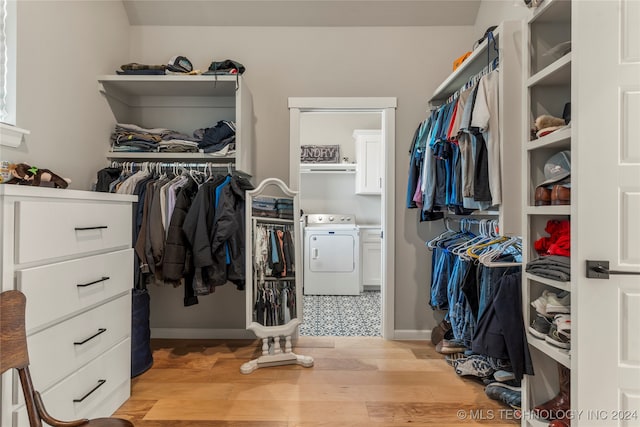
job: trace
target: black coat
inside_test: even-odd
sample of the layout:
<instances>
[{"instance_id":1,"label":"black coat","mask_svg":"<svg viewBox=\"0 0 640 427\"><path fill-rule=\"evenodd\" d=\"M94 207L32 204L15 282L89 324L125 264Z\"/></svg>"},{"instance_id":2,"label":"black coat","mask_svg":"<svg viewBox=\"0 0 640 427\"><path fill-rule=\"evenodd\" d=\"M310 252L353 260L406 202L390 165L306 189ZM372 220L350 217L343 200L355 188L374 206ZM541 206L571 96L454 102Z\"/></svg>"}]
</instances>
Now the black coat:
<instances>
[{"instance_id":1,"label":"black coat","mask_svg":"<svg viewBox=\"0 0 640 427\"><path fill-rule=\"evenodd\" d=\"M187 183L181 187L176 196L176 200L169 227L166 240L164 259L163 266L164 280L171 283L178 284L182 278L193 272L192 257L191 250L183 231L183 225L189 209L198 190L197 184L190 178Z\"/></svg>"},{"instance_id":2,"label":"black coat","mask_svg":"<svg viewBox=\"0 0 640 427\"><path fill-rule=\"evenodd\" d=\"M228 184L220 187L227 177L222 177L206 183L201 186L185 219L183 227L185 235L193 250L194 267L201 269L203 282L211 288L222 285L229 281L233 282L240 289L244 289L245 281L244 261L245 254L244 250L245 234L245 191L254 188L249 181L237 176L232 176Z\"/></svg>"}]
</instances>

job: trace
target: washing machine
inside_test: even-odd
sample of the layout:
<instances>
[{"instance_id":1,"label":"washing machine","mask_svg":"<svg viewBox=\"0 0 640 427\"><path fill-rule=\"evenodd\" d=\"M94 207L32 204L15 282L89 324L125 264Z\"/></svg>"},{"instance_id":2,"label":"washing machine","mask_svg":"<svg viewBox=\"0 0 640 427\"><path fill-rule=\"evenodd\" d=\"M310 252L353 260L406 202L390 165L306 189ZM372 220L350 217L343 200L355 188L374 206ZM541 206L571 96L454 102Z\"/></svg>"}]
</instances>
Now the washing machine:
<instances>
[{"instance_id":1,"label":"washing machine","mask_svg":"<svg viewBox=\"0 0 640 427\"><path fill-rule=\"evenodd\" d=\"M362 291L359 281L359 232L354 215L346 214L308 214L304 231L304 256L303 289L305 295L359 295Z\"/></svg>"}]
</instances>

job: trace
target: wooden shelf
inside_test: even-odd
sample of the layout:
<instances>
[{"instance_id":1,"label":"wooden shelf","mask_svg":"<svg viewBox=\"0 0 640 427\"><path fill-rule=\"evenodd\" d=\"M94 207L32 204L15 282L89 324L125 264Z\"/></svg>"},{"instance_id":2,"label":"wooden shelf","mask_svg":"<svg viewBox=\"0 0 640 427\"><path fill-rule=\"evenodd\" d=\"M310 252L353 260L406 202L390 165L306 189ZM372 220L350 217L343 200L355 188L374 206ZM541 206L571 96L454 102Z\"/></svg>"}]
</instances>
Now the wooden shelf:
<instances>
[{"instance_id":1,"label":"wooden shelf","mask_svg":"<svg viewBox=\"0 0 640 427\"><path fill-rule=\"evenodd\" d=\"M560 290L571 292L571 282L564 282L551 279L539 276L529 273L525 273L524 275L526 279L540 283L549 286L553 287Z\"/></svg>"},{"instance_id":2,"label":"wooden shelf","mask_svg":"<svg viewBox=\"0 0 640 427\"><path fill-rule=\"evenodd\" d=\"M538 139L530 141L524 145L528 151L545 148L570 149L571 143L572 130L570 126L566 128L560 129Z\"/></svg>"},{"instance_id":3,"label":"wooden shelf","mask_svg":"<svg viewBox=\"0 0 640 427\"><path fill-rule=\"evenodd\" d=\"M571 61L572 57L570 52L569 52L551 64L532 76L527 81L527 86L530 87L537 85L553 86L562 85L569 85L571 82Z\"/></svg>"},{"instance_id":4,"label":"wooden shelf","mask_svg":"<svg viewBox=\"0 0 640 427\"><path fill-rule=\"evenodd\" d=\"M482 42L462 64L440 84L431 97L429 102L433 104L438 104L442 103L451 95L462 87L468 81L470 77L477 74L487 66L487 57L486 53L489 48L489 41L487 39ZM498 42L502 26L499 26L493 31L494 37ZM497 57L497 53L491 48L490 55L490 61Z\"/></svg>"},{"instance_id":5,"label":"wooden shelf","mask_svg":"<svg viewBox=\"0 0 640 427\"><path fill-rule=\"evenodd\" d=\"M570 369L571 367L571 359L567 350L561 349L554 346L550 344L545 341L535 337L531 334L527 332L527 338L529 345L537 349L559 363Z\"/></svg>"}]
</instances>

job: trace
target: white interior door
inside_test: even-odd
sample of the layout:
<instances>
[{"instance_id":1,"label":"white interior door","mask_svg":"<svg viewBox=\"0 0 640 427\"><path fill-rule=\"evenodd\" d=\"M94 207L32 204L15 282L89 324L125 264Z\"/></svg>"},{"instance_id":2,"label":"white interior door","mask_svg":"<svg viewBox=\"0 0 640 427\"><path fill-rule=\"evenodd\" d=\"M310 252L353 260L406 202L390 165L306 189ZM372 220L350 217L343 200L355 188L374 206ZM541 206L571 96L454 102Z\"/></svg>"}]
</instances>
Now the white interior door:
<instances>
[{"instance_id":1,"label":"white interior door","mask_svg":"<svg viewBox=\"0 0 640 427\"><path fill-rule=\"evenodd\" d=\"M573 271L577 274L577 309L572 332L578 336L572 348L573 366L578 372L572 372L572 403L579 412L578 426L640 426L640 95L640 0L573 1L573 32L572 73L575 103L573 170L577 171L572 180L577 212L572 212L572 233L578 233L572 252ZM586 277L586 260L610 261L610 269L636 274L615 274L606 279L591 279Z\"/></svg>"}]
</instances>

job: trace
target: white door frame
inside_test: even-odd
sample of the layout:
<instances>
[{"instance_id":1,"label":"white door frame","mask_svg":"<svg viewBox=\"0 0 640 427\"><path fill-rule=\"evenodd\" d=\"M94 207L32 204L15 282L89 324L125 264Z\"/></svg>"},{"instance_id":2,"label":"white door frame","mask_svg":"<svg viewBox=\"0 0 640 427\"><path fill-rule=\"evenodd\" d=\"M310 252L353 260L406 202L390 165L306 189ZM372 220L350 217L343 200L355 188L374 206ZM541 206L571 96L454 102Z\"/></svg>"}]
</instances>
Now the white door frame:
<instances>
[{"instance_id":1,"label":"white door frame","mask_svg":"<svg viewBox=\"0 0 640 427\"><path fill-rule=\"evenodd\" d=\"M300 113L305 112L319 111L368 112L380 112L382 117L383 147L382 191L381 200L382 207L381 218L381 224L383 235L381 247L382 257L381 289L382 303L382 338L387 339L393 339L395 331L394 315L395 293L394 267L395 263L395 179L395 110L397 106L397 99L393 97L374 98L362 97L323 97L301 98L289 98L288 105L290 112L290 170L289 185L294 191L299 191L300 130Z\"/></svg>"}]
</instances>

